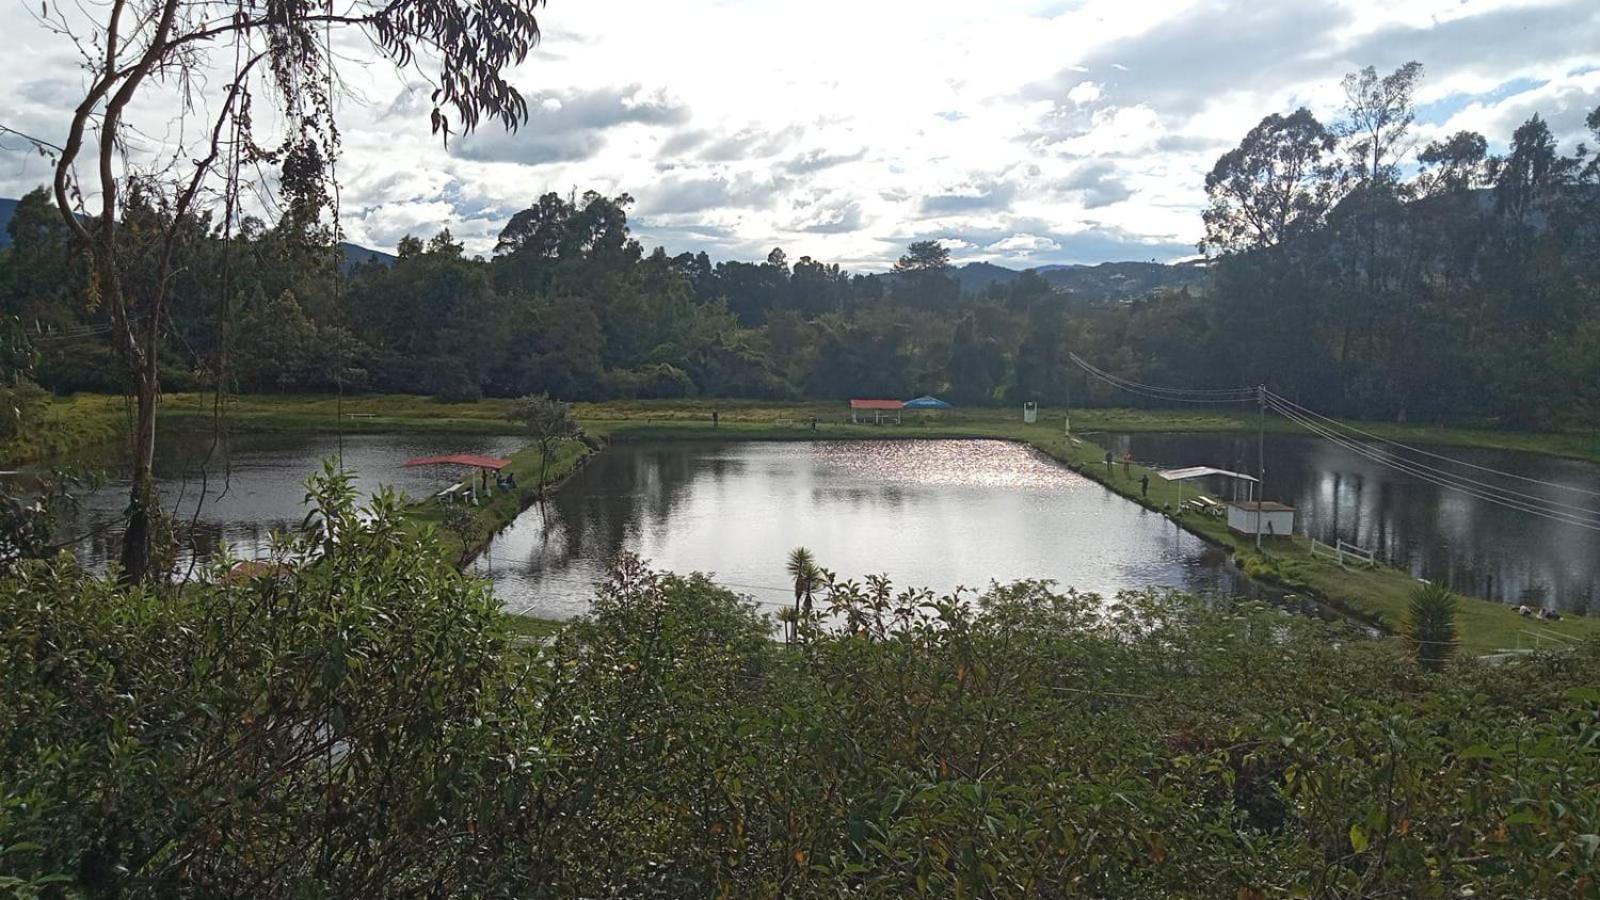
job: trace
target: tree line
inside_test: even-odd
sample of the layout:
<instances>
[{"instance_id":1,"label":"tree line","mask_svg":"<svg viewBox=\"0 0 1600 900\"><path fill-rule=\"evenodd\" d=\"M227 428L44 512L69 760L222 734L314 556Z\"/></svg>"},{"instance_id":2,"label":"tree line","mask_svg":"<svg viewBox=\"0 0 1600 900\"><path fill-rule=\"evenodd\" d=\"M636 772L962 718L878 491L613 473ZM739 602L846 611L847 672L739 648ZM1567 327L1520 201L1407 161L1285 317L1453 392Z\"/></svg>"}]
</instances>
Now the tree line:
<instances>
[{"instance_id":1,"label":"tree line","mask_svg":"<svg viewBox=\"0 0 1600 900\"><path fill-rule=\"evenodd\" d=\"M393 263L345 264L318 199L286 194L278 224L250 220L226 232L207 212L184 213L160 358L167 389L223 387L238 392L399 391L454 399L546 393L569 399L714 397L767 398L940 395L961 403L1142 403L1082 379L1067 357L1074 350L1115 374L1148 383L1219 388L1264 383L1317 409L1371 418L1487 418L1520 428L1596 421L1600 373L1600 162L1582 146L1563 156L1547 122L1537 114L1516 130L1506 154L1492 154L1484 136L1467 131L1416 147L1413 94L1423 70L1413 62L1384 77L1369 68L1344 79L1347 107L1340 121L1325 125L1306 109L1267 115L1207 175L1202 250L1210 259L1208 288L1160 292L1126 303L1059 293L1033 271L973 293L960 291L948 252L937 240L913 243L888 276L853 275L830 263L774 249L763 262L713 261L704 253L648 252L629 230L630 196L546 194L505 224L491 258L469 257L449 232L400 240ZM11 225L13 245L0 256L0 310L32 329L41 384L56 391L127 389L107 338L107 312L93 303L87 271L46 195L24 197ZM168 227L168 209L130 197L124 228ZM1600 108L1587 125L1600 134Z\"/></svg>"}]
</instances>

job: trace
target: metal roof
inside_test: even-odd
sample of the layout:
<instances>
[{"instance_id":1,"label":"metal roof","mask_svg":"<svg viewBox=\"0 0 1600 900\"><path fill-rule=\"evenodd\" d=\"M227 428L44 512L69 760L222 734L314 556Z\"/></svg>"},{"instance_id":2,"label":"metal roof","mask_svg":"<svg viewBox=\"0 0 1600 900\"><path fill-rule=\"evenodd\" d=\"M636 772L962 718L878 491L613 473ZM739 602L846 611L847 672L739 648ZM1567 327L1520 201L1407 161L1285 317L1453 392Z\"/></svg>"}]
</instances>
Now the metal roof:
<instances>
[{"instance_id":1,"label":"metal roof","mask_svg":"<svg viewBox=\"0 0 1600 900\"><path fill-rule=\"evenodd\" d=\"M510 460L488 456L468 454L438 456L414 458L404 462L403 467L413 467L435 465L454 465L478 468L499 470L510 464Z\"/></svg>"},{"instance_id":2,"label":"metal roof","mask_svg":"<svg viewBox=\"0 0 1600 900\"><path fill-rule=\"evenodd\" d=\"M1256 477L1245 474L1208 466L1195 466L1182 468L1157 471L1159 476L1165 479L1173 481L1194 479L1208 476L1217 475L1253 482L1258 481Z\"/></svg>"},{"instance_id":3,"label":"metal roof","mask_svg":"<svg viewBox=\"0 0 1600 900\"><path fill-rule=\"evenodd\" d=\"M905 405L903 401L897 400L865 399L852 399L849 401L851 409L882 410L901 410Z\"/></svg>"},{"instance_id":4,"label":"metal roof","mask_svg":"<svg viewBox=\"0 0 1600 900\"><path fill-rule=\"evenodd\" d=\"M1232 501L1228 505L1247 511L1254 512L1258 511L1265 512L1295 512L1294 508L1275 501Z\"/></svg>"}]
</instances>

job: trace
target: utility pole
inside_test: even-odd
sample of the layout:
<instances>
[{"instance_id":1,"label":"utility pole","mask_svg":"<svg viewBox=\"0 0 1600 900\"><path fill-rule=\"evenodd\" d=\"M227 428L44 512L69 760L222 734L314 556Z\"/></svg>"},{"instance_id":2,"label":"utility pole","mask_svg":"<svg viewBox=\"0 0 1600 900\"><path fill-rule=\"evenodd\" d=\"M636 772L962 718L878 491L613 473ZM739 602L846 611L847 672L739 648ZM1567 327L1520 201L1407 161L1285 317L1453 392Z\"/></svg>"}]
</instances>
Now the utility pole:
<instances>
[{"instance_id":1,"label":"utility pole","mask_svg":"<svg viewBox=\"0 0 1600 900\"><path fill-rule=\"evenodd\" d=\"M1262 548L1262 505L1265 501L1264 480L1264 434L1265 386L1258 383L1258 478L1256 496L1256 514L1255 518L1256 546L1259 553Z\"/></svg>"},{"instance_id":2,"label":"utility pole","mask_svg":"<svg viewBox=\"0 0 1600 900\"><path fill-rule=\"evenodd\" d=\"M1065 434L1070 440L1070 411L1071 407L1070 390L1070 374L1064 382L1065 402L1066 411L1065 416Z\"/></svg>"}]
</instances>

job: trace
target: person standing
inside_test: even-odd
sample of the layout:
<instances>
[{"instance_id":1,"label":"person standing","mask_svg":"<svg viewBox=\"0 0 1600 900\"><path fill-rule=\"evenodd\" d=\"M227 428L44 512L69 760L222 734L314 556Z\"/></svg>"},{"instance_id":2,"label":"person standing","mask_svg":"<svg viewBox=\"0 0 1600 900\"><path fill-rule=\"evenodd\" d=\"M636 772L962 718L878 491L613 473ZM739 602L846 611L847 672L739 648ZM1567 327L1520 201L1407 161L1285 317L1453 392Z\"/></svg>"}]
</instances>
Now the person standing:
<instances>
[{"instance_id":1,"label":"person standing","mask_svg":"<svg viewBox=\"0 0 1600 900\"><path fill-rule=\"evenodd\" d=\"M712 415L713 425L714 429L719 427L719 422L720 418L718 410L714 409Z\"/></svg>"},{"instance_id":2,"label":"person standing","mask_svg":"<svg viewBox=\"0 0 1600 900\"><path fill-rule=\"evenodd\" d=\"M1140 483L1141 487L1141 496L1146 499L1148 498L1148 491L1150 480L1148 474L1142 476Z\"/></svg>"},{"instance_id":3,"label":"person standing","mask_svg":"<svg viewBox=\"0 0 1600 900\"><path fill-rule=\"evenodd\" d=\"M1122 460L1122 465L1125 478L1131 477L1130 470L1131 458L1131 449L1126 451L1125 449Z\"/></svg>"},{"instance_id":4,"label":"person standing","mask_svg":"<svg viewBox=\"0 0 1600 900\"><path fill-rule=\"evenodd\" d=\"M1111 451L1107 450L1104 455L1104 461L1109 475L1112 471L1113 459L1113 455Z\"/></svg>"}]
</instances>

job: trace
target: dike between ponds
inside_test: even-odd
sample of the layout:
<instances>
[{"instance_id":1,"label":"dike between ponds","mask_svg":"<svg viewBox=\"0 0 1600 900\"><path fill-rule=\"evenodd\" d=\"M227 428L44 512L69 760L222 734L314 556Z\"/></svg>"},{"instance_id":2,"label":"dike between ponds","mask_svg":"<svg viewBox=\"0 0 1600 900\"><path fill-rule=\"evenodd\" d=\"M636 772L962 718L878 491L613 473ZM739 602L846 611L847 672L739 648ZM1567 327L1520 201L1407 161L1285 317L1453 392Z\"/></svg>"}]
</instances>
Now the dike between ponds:
<instances>
[{"instance_id":1,"label":"dike between ponds","mask_svg":"<svg viewBox=\"0 0 1600 900\"><path fill-rule=\"evenodd\" d=\"M540 462L537 447L526 448L511 457L520 489L497 494L482 507L464 507L468 512L449 513L435 500L422 501L413 512L417 521L433 523L464 567L500 532L543 495L558 488L610 441L659 441L999 439L1026 445L1124 498L1173 520L1178 527L1228 552L1236 566L1253 580L1312 599L1389 634L1399 633L1411 594L1420 584L1412 575L1393 567L1349 568L1311 553L1311 542L1300 536L1270 539L1258 553L1253 538L1231 532L1223 520L1193 512L1174 512L1180 499L1178 485L1155 476L1153 468L1133 464L1125 476L1120 461L1107 471L1104 448L1083 437L1069 437L1058 427L985 417L979 420L925 419L915 424L874 426L811 420L808 415L781 415L724 407L719 428L697 415L580 418L591 440L567 442L552 460L545 490L535 487ZM1507 605L1477 597L1461 596L1458 617L1463 651L1484 654L1516 648L1528 622ZM1569 616L1557 621L1538 623L1541 630L1575 642L1600 636L1600 618ZM1140 478L1151 475L1149 497L1140 496ZM451 528L451 523L468 530L464 535Z\"/></svg>"}]
</instances>

